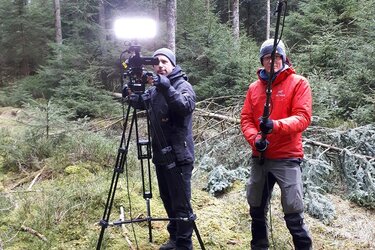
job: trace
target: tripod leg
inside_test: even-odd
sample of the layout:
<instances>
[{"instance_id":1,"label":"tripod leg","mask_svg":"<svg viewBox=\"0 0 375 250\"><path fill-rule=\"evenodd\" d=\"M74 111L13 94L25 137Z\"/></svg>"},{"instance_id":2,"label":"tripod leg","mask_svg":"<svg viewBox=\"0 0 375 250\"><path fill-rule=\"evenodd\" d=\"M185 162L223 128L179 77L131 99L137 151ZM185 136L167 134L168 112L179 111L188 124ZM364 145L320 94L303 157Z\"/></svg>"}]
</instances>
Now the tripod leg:
<instances>
[{"instance_id":1,"label":"tripod leg","mask_svg":"<svg viewBox=\"0 0 375 250\"><path fill-rule=\"evenodd\" d=\"M112 207L115 194L115 191L117 187L117 184L119 176L119 172L115 170L114 174L113 175L110 190L108 196L105 210L103 215L103 219L98 223L101 225L101 229L99 238L96 249L100 249L104 234L105 229L108 227L109 218Z\"/></svg>"},{"instance_id":2,"label":"tripod leg","mask_svg":"<svg viewBox=\"0 0 375 250\"><path fill-rule=\"evenodd\" d=\"M193 220L193 228L195 233L197 237L197 239L199 243L202 250L205 250L205 247L203 241L201 237L198 229L196 225L195 220Z\"/></svg>"},{"instance_id":3,"label":"tripod leg","mask_svg":"<svg viewBox=\"0 0 375 250\"><path fill-rule=\"evenodd\" d=\"M104 235L105 230L109 224L109 220L112 207L115 196L115 192L117 188L118 180L120 175L124 170L124 164L126 161L129 144L130 137L134 121L134 114L133 116L129 130L127 142L125 144L126 129L128 121L130 110L130 106L129 104L127 111L125 122L124 122L122 135L115 166L111 182L111 184L107 199L105 208L102 219L99 223L101 225L101 229L96 249L99 250L101 246Z\"/></svg>"},{"instance_id":4,"label":"tripod leg","mask_svg":"<svg viewBox=\"0 0 375 250\"><path fill-rule=\"evenodd\" d=\"M148 224L149 236L149 242L151 243L153 240L152 231L151 220L148 220ZM147 210L147 214L148 218L151 218L150 200L150 199L147 198L146 201Z\"/></svg>"},{"instance_id":5,"label":"tripod leg","mask_svg":"<svg viewBox=\"0 0 375 250\"><path fill-rule=\"evenodd\" d=\"M140 160L141 168L142 183L143 197L146 201L147 211L148 224L149 234L149 242L153 242L151 221L152 219L151 214L150 199L152 198L151 175L151 168L150 159L152 158L151 151L151 142L149 125L149 121L147 118L147 127L148 137L146 138L140 139L139 135L138 126L138 120L136 115L135 118L135 127L137 144L138 152L138 159ZM148 184L146 187L146 179L148 179ZM148 162L145 167L144 161Z\"/></svg>"}]
</instances>

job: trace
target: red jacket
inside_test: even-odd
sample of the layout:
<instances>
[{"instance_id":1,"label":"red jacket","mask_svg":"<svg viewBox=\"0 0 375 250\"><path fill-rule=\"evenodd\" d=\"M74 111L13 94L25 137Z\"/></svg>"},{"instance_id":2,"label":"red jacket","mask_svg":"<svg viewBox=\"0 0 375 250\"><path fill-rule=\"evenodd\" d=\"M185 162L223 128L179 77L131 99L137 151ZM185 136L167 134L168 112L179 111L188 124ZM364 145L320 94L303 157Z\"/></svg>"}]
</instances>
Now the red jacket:
<instances>
[{"instance_id":1,"label":"red jacket","mask_svg":"<svg viewBox=\"0 0 375 250\"><path fill-rule=\"evenodd\" d=\"M312 99L310 86L306 78L296 74L293 68L288 68L278 74L272 85L272 92L270 106L270 117L273 121L273 128L272 133L267 135L267 139L270 143L267 149L264 153L264 158L274 159L297 158L303 158L302 133L309 125L311 121L312 109ZM263 115L265 100L266 102L266 90L267 82L259 77L260 70L258 70L258 80L250 84L243 107L241 114L241 129L246 139L252 148L253 156L259 156L259 152L255 149L255 139L260 138L259 118Z\"/></svg>"}]
</instances>

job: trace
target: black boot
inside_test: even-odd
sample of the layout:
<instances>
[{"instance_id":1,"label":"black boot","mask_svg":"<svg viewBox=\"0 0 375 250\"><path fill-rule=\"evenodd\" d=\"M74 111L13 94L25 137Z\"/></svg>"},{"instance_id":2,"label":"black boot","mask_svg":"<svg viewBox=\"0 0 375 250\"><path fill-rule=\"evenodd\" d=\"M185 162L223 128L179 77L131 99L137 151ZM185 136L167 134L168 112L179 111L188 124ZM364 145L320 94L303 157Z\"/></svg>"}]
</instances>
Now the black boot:
<instances>
[{"instance_id":1,"label":"black boot","mask_svg":"<svg viewBox=\"0 0 375 250\"><path fill-rule=\"evenodd\" d=\"M293 213L295 214L286 214L284 217L287 227L289 230L293 238L293 242L296 250L308 250L312 249L312 240L309 234L309 232L303 220L303 215L298 213Z\"/></svg>"},{"instance_id":2,"label":"black boot","mask_svg":"<svg viewBox=\"0 0 375 250\"><path fill-rule=\"evenodd\" d=\"M172 250L176 249L176 241L171 239L170 238L167 242L160 246L159 250Z\"/></svg>"},{"instance_id":3,"label":"black boot","mask_svg":"<svg viewBox=\"0 0 375 250\"><path fill-rule=\"evenodd\" d=\"M269 246L268 235L267 223L265 219L263 218L257 218L253 217L252 219L251 228L252 233L251 248L253 250L267 250Z\"/></svg>"},{"instance_id":4,"label":"black boot","mask_svg":"<svg viewBox=\"0 0 375 250\"><path fill-rule=\"evenodd\" d=\"M177 223L177 227L176 246L176 250L189 250L193 249L192 238L193 229L193 225L191 221L178 221ZM180 216L183 217L183 216L184 215Z\"/></svg>"},{"instance_id":5,"label":"black boot","mask_svg":"<svg viewBox=\"0 0 375 250\"><path fill-rule=\"evenodd\" d=\"M251 224L251 234L252 232L251 249L254 250L264 250L268 249L269 245L268 236L268 228L266 216L266 209L263 207L250 207L250 214L252 219Z\"/></svg>"}]
</instances>

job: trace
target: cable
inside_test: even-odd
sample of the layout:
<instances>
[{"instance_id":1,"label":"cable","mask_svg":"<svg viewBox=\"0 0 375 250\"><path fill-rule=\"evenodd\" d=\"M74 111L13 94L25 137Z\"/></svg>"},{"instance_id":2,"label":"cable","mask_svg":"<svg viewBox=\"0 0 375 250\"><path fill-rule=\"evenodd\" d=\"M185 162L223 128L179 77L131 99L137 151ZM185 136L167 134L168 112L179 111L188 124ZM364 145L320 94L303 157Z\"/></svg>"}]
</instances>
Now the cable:
<instances>
[{"instance_id":1,"label":"cable","mask_svg":"<svg viewBox=\"0 0 375 250\"><path fill-rule=\"evenodd\" d=\"M125 170L126 186L128 199L129 209L129 214L130 218L133 218L132 213L132 204L130 196L129 180L128 169L128 165L126 160L125 165ZM139 249L137 237L135 231L135 229L133 223L130 223L131 225L132 230L133 234L137 249Z\"/></svg>"},{"instance_id":2,"label":"cable","mask_svg":"<svg viewBox=\"0 0 375 250\"><path fill-rule=\"evenodd\" d=\"M272 198L272 192L270 192L269 181L269 176L267 176L271 173L267 173L266 180L267 190L269 198L269 216L270 232L271 237L272 245L274 248L275 244L273 232L272 213L271 210L272 210L272 206L271 202Z\"/></svg>"}]
</instances>

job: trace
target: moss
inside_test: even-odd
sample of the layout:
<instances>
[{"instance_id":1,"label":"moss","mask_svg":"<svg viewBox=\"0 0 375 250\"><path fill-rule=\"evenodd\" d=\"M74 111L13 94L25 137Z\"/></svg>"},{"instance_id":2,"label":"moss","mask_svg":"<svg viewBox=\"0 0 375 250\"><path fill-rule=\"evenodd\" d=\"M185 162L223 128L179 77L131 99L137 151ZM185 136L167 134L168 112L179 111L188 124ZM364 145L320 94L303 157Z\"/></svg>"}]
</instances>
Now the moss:
<instances>
[{"instance_id":1,"label":"moss","mask_svg":"<svg viewBox=\"0 0 375 250\"><path fill-rule=\"evenodd\" d=\"M65 173L69 175L76 175L84 177L87 177L91 175L90 171L83 165L70 165L72 166L67 166L64 170Z\"/></svg>"}]
</instances>

